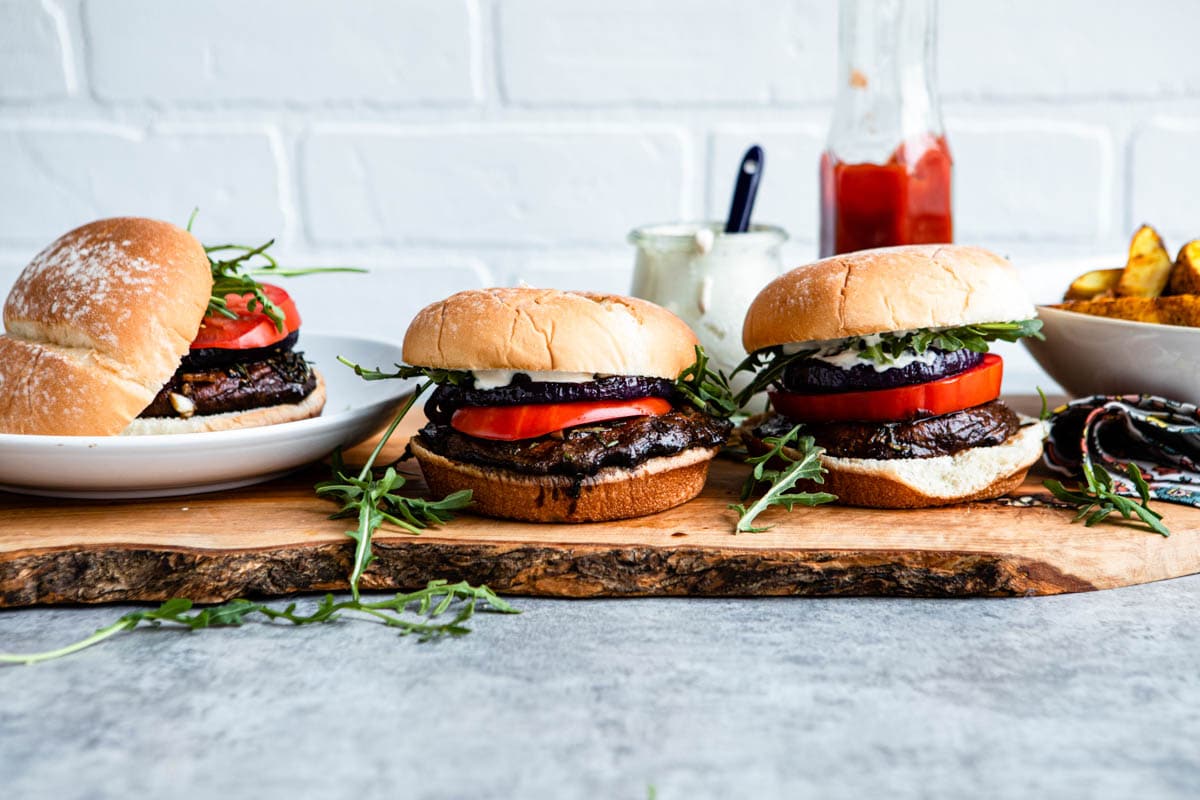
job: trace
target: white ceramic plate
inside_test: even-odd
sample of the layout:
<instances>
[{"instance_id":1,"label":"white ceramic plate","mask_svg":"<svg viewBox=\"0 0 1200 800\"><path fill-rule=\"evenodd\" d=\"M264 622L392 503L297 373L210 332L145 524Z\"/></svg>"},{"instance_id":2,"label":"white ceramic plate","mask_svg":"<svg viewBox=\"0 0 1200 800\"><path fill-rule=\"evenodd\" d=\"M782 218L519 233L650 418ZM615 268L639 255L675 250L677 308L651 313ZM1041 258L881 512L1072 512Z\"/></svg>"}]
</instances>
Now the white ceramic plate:
<instances>
[{"instance_id":1,"label":"white ceramic plate","mask_svg":"<svg viewBox=\"0 0 1200 800\"><path fill-rule=\"evenodd\" d=\"M81 437L0 434L0 489L26 494L95 499L143 498L216 491L266 481L325 456L337 447L354 445L384 426L416 383L397 380L366 382L336 360L338 354L365 366L387 368L401 360L401 347L390 342L353 336L302 332L298 347L324 376L328 400L320 417L286 423L232 431L146 436Z\"/></svg>"},{"instance_id":2,"label":"white ceramic plate","mask_svg":"<svg viewBox=\"0 0 1200 800\"><path fill-rule=\"evenodd\" d=\"M1200 329L1113 319L1040 306L1039 317L1043 322L1044 342L1025 338L1023 342L1041 366L1072 395L1146 393L1192 403L1200 402Z\"/></svg>"}]
</instances>

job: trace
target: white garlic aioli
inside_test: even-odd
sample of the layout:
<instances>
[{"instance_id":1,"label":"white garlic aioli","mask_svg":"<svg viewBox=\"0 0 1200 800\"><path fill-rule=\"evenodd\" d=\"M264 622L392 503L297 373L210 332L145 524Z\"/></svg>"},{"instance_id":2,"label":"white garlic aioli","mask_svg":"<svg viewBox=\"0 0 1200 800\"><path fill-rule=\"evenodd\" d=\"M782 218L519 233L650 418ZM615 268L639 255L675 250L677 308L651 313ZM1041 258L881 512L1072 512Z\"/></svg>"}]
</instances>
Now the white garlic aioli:
<instances>
[{"instance_id":1,"label":"white garlic aioli","mask_svg":"<svg viewBox=\"0 0 1200 800\"><path fill-rule=\"evenodd\" d=\"M746 310L761 289L781 273L780 247L787 238L786 232L776 227L756 225L744 234L725 234L721 222L700 222L643 226L632 231L627 239L638 248L631 294L663 306L681 318L693 329L715 367L728 373L745 358L740 335ZM749 381L749 375L738 378L739 386Z\"/></svg>"},{"instance_id":2,"label":"white garlic aioli","mask_svg":"<svg viewBox=\"0 0 1200 800\"><path fill-rule=\"evenodd\" d=\"M908 349L885 364L863 357L859 351L850 347L851 337L823 342L803 342L784 344L781 349L785 355L791 355L807 350L817 350L810 358L825 362L846 370L862 365L869 365L878 373L907 366L912 363L933 364L939 356L931 349L919 355ZM861 339L868 347L877 344L883 339L878 333L853 339ZM911 331L898 331L895 335L905 335Z\"/></svg>"},{"instance_id":3,"label":"white garlic aioli","mask_svg":"<svg viewBox=\"0 0 1200 800\"><path fill-rule=\"evenodd\" d=\"M510 385L516 375L521 374L527 375L532 382L582 383L595 380L597 376L592 373L549 371L512 370L493 369L470 371L474 378L474 388L480 390L492 390Z\"/></svg>"}]
</instances>

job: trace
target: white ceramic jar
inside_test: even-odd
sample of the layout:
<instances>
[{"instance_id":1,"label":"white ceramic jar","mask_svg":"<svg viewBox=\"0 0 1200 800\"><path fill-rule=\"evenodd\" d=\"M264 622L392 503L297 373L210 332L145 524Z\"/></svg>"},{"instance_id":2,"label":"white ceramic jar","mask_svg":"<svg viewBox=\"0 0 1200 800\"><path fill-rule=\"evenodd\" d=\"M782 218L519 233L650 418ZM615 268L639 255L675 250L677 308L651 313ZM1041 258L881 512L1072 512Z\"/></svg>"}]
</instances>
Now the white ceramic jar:
<instances>
[{"instance_id":1,"label":"white ceramic jar","mask_svg":"<svg viewBox=\"0 0 1200 800\"><path fill-rule=\"evenodd\" d=\"M780 247L788 239L784 229L756 224L746 233L726 234L720 221L650 225L637 228L629 234L628 240L637 247L632 295L662 305L683 319L695 332L715 366L728 374L745 356L741 338L742 326L747 309L758 292L782 271Z\"/></svg>"}]
</instances>

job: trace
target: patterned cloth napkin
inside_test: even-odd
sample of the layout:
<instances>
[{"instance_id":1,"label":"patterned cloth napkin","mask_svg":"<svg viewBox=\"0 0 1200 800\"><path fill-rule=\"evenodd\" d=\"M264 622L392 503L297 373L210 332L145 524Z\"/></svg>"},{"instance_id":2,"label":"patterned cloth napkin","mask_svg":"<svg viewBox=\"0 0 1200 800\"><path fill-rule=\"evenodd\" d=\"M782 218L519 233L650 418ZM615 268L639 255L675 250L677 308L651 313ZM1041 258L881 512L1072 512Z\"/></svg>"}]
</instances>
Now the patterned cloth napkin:
<instances>
[{"instance_id":1,"label":"patterned cloth napkin","mask_svg":"<svg viewBox=\"0 0 1200 800\"><path fill-rule=\"evenodd\" d=\"M1044 459L1049 469L1069 477L1079 476L1084 460L1102 465L1111 475L1115 488L1123 495L1136 496L1136 489L1125 473L1128 462L1136 463L1150 486L1151 498L1200 507L1200 409L1195 405L1148 395L1095 395L1075 400L1055 409L1050 419L1050 433L1045 444Z\"/></svg>"}]
</instances>

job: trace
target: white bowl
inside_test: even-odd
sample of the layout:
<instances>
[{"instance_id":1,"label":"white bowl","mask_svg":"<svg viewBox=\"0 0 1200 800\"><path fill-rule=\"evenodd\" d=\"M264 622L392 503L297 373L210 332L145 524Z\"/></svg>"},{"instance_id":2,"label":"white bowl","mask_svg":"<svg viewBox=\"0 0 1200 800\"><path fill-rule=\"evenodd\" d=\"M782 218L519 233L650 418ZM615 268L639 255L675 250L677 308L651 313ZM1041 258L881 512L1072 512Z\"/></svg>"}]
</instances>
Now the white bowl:
<instances>
[{"instance_id":1,"label":"white bowl","mask_svg":"<svg viewBox=\"0 0 1200 800\"><path fill-rule=\"evenodd\" d=\"M1146 393L1192 403L1200 401L1200 329L1107 318L1047 307L1038 307L1046 341L1024 339L1025 345L1045 371L1073 395Z\"/></svg>"}]
</instances>

